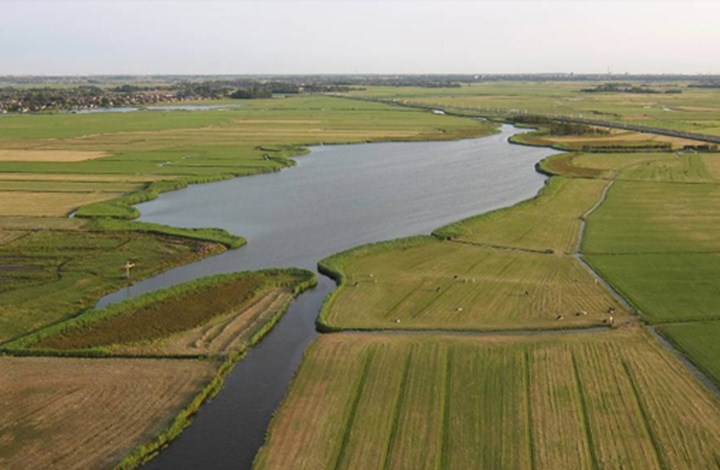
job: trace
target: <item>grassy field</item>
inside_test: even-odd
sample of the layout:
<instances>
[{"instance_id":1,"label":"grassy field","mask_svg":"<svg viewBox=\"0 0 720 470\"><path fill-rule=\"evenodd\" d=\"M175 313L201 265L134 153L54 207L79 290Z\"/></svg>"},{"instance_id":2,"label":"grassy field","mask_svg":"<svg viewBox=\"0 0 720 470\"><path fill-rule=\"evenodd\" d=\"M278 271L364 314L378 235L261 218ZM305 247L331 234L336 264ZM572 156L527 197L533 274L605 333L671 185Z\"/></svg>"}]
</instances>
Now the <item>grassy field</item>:
<instances>
[{"instance_id":1,"label":"grassy field","mask_svg":"<svg viewBox=\"0 0 720 470\"><path fill-rule=\"evenodd\" d=\"M718 234L720 215L715 203L720 189L720 156L716 153L639 153L625 154L574 153L557 155L542 162L541 168L552 173L578 177L616 178L617 182L609 192L607 200L590 216L582 250L591 264L635 305L644 320L659 325L658 330L685 354L716 383L720 383L717 342L718 328L716 319L720 318L720 292L718 288L720 241Z\"/></svg>"},{"instance_id":2,"label":"grassy field","mask_svg":"<svg viewBox=\"0 0 720 470\"><path fill-rule=\"evenodd\" d=\"M546 160L542 166L556 173L587 177L595 170L597 178L615 176L618 181L612 188L605 203L590 217L583 250L589 262L636 306L645 320L659 325L657 329L716 383L720 383L718 339L719 329L716 319L720 318L718 307L720 292L718 288L720 241L717 235L720 216L715 203L720 185L718 170L720 159L718 154L679 153L645 154L563 154Z\"/></svg>"},{"instance_id":3,"label":"grassy field","mask_svg":"<svg viewBox=\"0 0 720 470\"><path fill-rule=\"evenodd\" d=\"M486 82L454 88L368 87L361 91L353 91L348 95L365 98L377 98L405 103L443 107L462 112L473 112L489 115L516 114L520 113L555 114L613 121L634 123L646 126L720 135L720 89L689 88L685 83L654 84L650 87L661 91L674 88L682 90L680 94L618 93L586 93L579 91L584 88L591 88L598 83L580 82Z\"/></svg>"},{"instance_id":4,"label":"grassy field","mask_svg":"<svg viewBox=\"0 0 720 470\"><path fill-rule=\"evenodd\" d=\"M321 261L321 266L341 281L341 285L324 307L319 321L322 327L330 329L454 329L483 330L586 327L605 324L611 314L617 322L627 320L627 312L595 279L573 255L578 241L581 216L600 200L607 180L552 178L538 197L509 208L456 223L437 230L434 236L362 247Z\"/></svg>"},{"instance_id":5,"label":"grassy field","mask_svg":"<svg viewBox=\"0 0 720 470\"><path fill-rule=\"evenodd\" d=\"M645 319L652 322L711 319L719 318L720 312L717 307L720 296L717 280L720 275L718 268L720 241L718 235L720 210L715 203L720 192L720 185L659 182L653 181L655 172L649 170L643 173L632 171L635 176L646 174L650 181L619 181L611 190L607 201L589 220L586 242L583 248L590 262L633 301L643 313Z\"/></svg>"},{"instance_id":6,"label":"grassy field","mask_svg":"<svg viewBox=\"0 0 720 470\"><path fill-rule=\"evenodd\" d=\"M496 211L460 222L434 231L440 237L490 246L501 246L543 252L550 250L558 254L574 254L578 240L581 216L590 209L600 198L607 182L602 180L554 178L549 181L538 197L519 204L510 209Z\"/></svg>"},{"instance_id":7,"label":"grassy field","mask_svg":"<svg viewBox=\"0 0 720 470\"><path fill-rule=\"evenodd\" d=\"M6 405L0 407L0 468L51 468L56 469L110 468L134 447L153 437L169 424L172 419L214 375L218 365L208 361L196 361L100 359L26 358L1 357L0 362L0 402Z\"/></svg>"},{"instance_id":8,"label":"grassy field","mask_svg":"<svg viewBox=\"0 0 720 470\"><path fill-rule=\"evenodd\" d=\"M714 468L720 446L720 406L677 361L640 330L629 328L605 333L518 337L498 336L481 337L429 335L415 336L342 334L323 335L309 350L290 393L273 422L266 444L255 460L256 469L291 468L547 468Z\"/></svg>"},{"instance_id":9,"label":"grassy field","mask_svg":"<svg viewBox=\"0 0 720 470\"><path fill-rule=\"evenodd\" d=\"M228 355L240 351L269 328L284 311L290 299L316 282L314 275L307 271L287 269L250 272L212 276L151 293L101 309L89 311L71 320L51 327L7 345L7 350L88 355L198 355L217 354Z\"/></svg>"},{"instance_id":10,"label":"grassy field","mask_svg":"<svg viewBox=\"0 0 720 470\"><path fill-rule=\"evenodd\" d=\"M720 386L720 340L720 321L713 322L698 322L679 324L670 324L657 327L658 331L682 351L697 365Z\"/></svg>"},{"instance_id":11,"label":"grassy field","mask_svg":"<svg viewBox=\"0 0 720 470\"><path fill-rule=\"evenodd\" d=\"M432 329L483 330L585 327L604 324L610 308L615 308L615 321L628 320L627 313L601 285L597 284L587 270L574 257L484 247L449 241L442 241L428 237L404 242L361 248L322 262L324 266L343 273L343 283L323 309L320 319L323 327L334 329Z\"/></svg>"},{"instance_id":12,"label":"grassy field","mask_svg":"<svg viewBox=\"0 0 720 470\"><path fill-rule=\"evenodd\" d=\"M652 152L682 150L685 146L702 145L704 142L674 137L620 130L608 130L606 135L579 135L561 136L553 135L547 130L533 132L512 136L512 142L537 146L547 146L566 151L587 151L612 153L621 152Z\"/></svg>"},{"instance_id":13,"label":"grassy field","mask_svg":"<svg viewBox=\"0 0 720 470\"><path fill-rule=\"evenodd\" d=\"M78 228L71 230L11 231L12 238L7 239L0 248L0 341L4 342L45 326L68 318L92 306L99 297L129 283L123 267L129 259L135 263L131 280L150 276L177 264L194 260L223 251L223 245L193 240L188 238L163 237L135 232L90 232Z\"/></svg>"}]
</instances>

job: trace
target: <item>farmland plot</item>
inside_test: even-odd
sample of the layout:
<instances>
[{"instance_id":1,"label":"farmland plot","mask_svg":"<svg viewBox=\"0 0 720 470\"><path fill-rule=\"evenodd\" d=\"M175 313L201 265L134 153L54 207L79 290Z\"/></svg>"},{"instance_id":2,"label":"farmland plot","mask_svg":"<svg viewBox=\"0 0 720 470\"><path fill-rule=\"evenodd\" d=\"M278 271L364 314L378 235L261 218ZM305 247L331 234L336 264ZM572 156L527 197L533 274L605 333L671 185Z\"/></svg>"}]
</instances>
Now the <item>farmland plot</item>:
<instances>
[{"instance_id":1,"label":"farmland plot","mask_svg":"<svg viewBox=\"0 0 720 470\"><path fill-rule=\"evenodd\" d=\"M596 468L714 468L720 447L720 406L672 356L662 349L642 329L626 328L606 333L576 333L558 336L493 336L397 335L341 333L322 336L310 349L288 396L272 422L268 440L255 461L256 469L295 468L515 468L519 469Z\"/></svg>"},{"instance_id":2,"label":"farmland plot","mask_svg":"<svg viewBox=\"0 0 720 470\"><path fill-rule=\"evenodd\" d=\"M627 318L627 312L589 273L574 257L481 247L468 244L426 238L406 242L396 248L392 244L365 247L330 260L333 266L341 270L346 276L336 295L327 303L321 316L322 324L331 328L354 329L470 329L474 330L581 327L603 324L608 317L608 309L615 309L615 318L619 321Z\"/></svg>"},{"instance_id":3,"label":"farmland plot","mask_svg":"<svg viewBox=\"0 0 720 470\"><path fill-rule=\"evenodd\" d=\"M34 358L17 358L5 357L0 359L0 409L0 468L33 468L66 469L109 468L134 447L159 433L169 422L213 376L217 365L207 361Z\"/></svg>"}]
</instances>

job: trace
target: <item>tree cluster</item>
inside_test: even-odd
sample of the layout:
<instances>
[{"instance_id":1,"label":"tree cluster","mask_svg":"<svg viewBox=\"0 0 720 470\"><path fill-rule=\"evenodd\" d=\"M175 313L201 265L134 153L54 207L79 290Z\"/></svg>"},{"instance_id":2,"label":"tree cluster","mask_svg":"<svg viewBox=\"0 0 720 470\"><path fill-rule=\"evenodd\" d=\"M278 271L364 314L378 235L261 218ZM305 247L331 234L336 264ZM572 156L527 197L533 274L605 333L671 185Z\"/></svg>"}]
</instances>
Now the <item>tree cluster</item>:
<instances>
[{"instance_id":1,"label":"tree cluster","mask_svg":"<svg viewBox=\"0 0 720 470\"><path fill-rule=\"evenodd\" d=\"M591 88L584 88L579 91L589 93L627 93L650 94L678 94L683 92L679 89L674 88L662 90L651 88L645 85L632 85L628 83L604 83Z\"/></svg>"}]
</instances>

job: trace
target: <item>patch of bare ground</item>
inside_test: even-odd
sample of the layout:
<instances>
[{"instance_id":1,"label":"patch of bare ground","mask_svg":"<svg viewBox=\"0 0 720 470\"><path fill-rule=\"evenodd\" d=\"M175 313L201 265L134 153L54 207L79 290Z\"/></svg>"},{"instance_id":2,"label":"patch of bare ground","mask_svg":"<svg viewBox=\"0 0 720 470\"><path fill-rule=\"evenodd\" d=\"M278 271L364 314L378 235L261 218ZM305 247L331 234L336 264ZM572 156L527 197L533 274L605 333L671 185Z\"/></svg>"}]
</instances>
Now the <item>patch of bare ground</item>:
<instances>
[{"instance_id":1,"label":"patch of bare ground","mask_svg":"<svg viewBox=\"0 0 720 470\"><path fill-rule=\"evenodd\" d=\"M15 469L41 468L46 469L85 469L110 467L137 445L158 434L214 375L217 364L206 361L184 361L141 359L133 360L107 359L27 358L5 357L0 359L0 468Z\"/></svg>"},{"instance_id":2,"label":"patch of bare ground","mask_svg":"<svg viewBox=\"0 0 720 470\"><path fill-rule=\"evenodd\" d=\"M0 191L0 216L35 216L39 217L54 216L63 216L83 205L115 198L121 195L121 192L36 192L14 191Z\"/></svg>"},{"instance_id":3,"label":"patch of bare ground","mask_svg":"<svg viewBox=\"0 0 720 470\"><path fill-rule=\"evenodd\" d=\"M37 173L0 173L0 180L5 181L41 181L84 182L104 182L127 183L141 183L162 180L174 179L178 176L168 175L145 175L141 176L121 175L99 174L59 174Z\"/></svg>"},{"instance_id":4,"label":"patch of bare ground","mask_svg":"<svg viewBox=\"0 0 720 470\"><path fill-rule=\"evenodd\" d=\"M108 153L99 151L55 150L14 150L0 149L0 161L37 162L75 162L88 160L92 160L108 156Z\"/></svg>"}]
</instances>

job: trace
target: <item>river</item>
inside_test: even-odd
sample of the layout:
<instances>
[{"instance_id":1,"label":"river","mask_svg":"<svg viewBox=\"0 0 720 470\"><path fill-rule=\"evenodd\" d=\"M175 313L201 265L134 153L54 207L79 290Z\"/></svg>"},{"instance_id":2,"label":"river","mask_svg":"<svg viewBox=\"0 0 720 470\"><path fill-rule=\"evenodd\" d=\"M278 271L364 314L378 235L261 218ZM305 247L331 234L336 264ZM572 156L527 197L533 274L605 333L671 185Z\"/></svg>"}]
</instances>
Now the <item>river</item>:
<instances>
[{"instance_id":1,"label":"river","mask_svg":"<svg viewBox=\"0 0 720 470\"><path fill-rule=\"evenodd\" d=\"M193 186L137 206L142 214L141 220L183 227L221 227L248 238L247 246L165 272L101 299L99 306L203 276L226 272L293 266L314 270L319 260L338 251L371 242L427 233L440 226L476 214L511 205L536 195L546 178L535 171L534 165L556 151L508 144L508 137L521 131L505 124L498 134L482 138L445 142L389 143L316 146L309 155L297 158L297 165L280 172ZM145 466L150 469L250 469L254 455L262 444L272 414L286 393L307 345L317 336L314 322L324 298L336 287L333 281L321 275L317 286L298 297L274 329L232 370L218 396L203 406L188 429L173 444Z\"/></svg>"}]
</instances>

